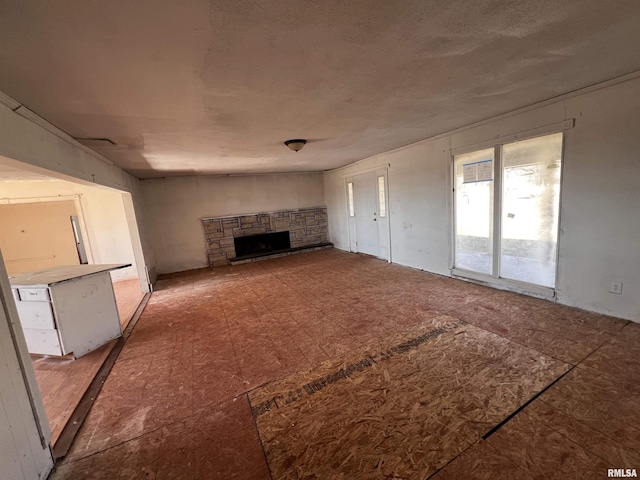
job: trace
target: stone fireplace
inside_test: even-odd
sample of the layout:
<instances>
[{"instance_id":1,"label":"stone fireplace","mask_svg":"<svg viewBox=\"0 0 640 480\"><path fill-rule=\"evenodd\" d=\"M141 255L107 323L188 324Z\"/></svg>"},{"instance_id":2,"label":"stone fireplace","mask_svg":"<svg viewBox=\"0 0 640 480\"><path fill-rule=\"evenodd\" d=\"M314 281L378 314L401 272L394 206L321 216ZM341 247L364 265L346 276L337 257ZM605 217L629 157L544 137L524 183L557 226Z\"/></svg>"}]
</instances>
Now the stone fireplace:
<instances>
[{"instance_id":1,"label":"stone fireplace","mask_svg":"<svg viewBox=\"0 0 640 480\"><path fill-rule=\"evenodd\" d=\"M234 243L236 258L246 257L250 256L287 250L291 248L289 231L278 232L238 237L234 237Z\"/></svg>"},{"instance_id":2,"label":"stone fireplace","mask_svg":"<svg viewBox=\"0 0 640 480\"><path fill-rule=\"evenodd\" d=\"M268 212L246 215L205 218L202 219L210 267L229 264L231 260L239 259L252 255L268 255L271 251L275 253L328 244L328 227L326 207ZM248 254L245 247L255 250L253 254ZM284 247L287 239L290 247ZM280 234L275 237L268 234ZM250 237L245 240L240 240L246 237Z\"/></svg>"}]
</instances>

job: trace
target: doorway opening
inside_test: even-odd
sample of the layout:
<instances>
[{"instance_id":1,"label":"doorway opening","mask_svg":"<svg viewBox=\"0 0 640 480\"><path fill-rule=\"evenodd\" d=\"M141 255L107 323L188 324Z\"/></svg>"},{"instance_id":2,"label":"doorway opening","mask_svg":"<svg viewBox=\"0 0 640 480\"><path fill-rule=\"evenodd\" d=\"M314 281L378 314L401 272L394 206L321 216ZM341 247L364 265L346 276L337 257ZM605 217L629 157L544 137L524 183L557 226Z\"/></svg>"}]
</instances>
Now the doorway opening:
<instances>
[{"instance_id":1,"label":"doorway opening","mask_svg":"<svg viewBox=\"0 0 640 480\"><path fill-rule=\"evenodd\" d=\"M27 164L23 170L17 162L0 157L0 184L2 192L0 200L0 245L4 258L4 265L10 277L53 267L82 265L127 264L132 266L113 271L109 276L122 329L126 327L146 293L147 277L142 278L139 272L144 271L144 261L141 257L141 249L132 211L130 194L102 187L82 184L50 177L42 173L33 173ZM61 356L27 354L35 373L36 384L30 387L39 392L44 404L47 418L51 433L51 445L55 446L58 438L82 397L115 344L114 340L75 360L71 355Z\"/></svg>"}]
</instances>

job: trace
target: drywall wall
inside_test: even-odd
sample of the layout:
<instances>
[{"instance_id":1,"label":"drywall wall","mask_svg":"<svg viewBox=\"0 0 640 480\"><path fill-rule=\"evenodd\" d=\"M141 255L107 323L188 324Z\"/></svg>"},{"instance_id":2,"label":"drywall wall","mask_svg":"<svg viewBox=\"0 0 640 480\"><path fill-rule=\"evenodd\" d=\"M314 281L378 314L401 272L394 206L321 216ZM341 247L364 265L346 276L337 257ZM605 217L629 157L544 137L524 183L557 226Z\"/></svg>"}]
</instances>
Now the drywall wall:
<instances>
[{"instance_id":1,"label":"drywall wall","mask_svg":"<svg viewBox=\"0 0 640 480\"><path fill-rule=\"evenodd\" d=\"M73 200L52 201L47 202L4 204L0 198L0 248L3 252L4 261L9 275L14 275L60 265L76 265L80 263L71 218L78 215L76 204Z\"/></svg>"},{"instance_id":2,"label":"drywall wall","mask_svg":"<svg viewBox=\"0 0 640 480\"><path fill-rule=\"evenodd\" d=\"M576 128L567 131L565 141L565 164L563 173L558 297L562 303L579 306L640 322L640 136L637 131L640 120L640 79L571 99L565 102L567 116L576 118ZM622 295L607 292L611 282L623 282Z\"/></svg>"},{"instance_id":3,"label":"drywall wall","mask_svg":"<svg viewBox=\"0 0 640 480\"><path fill-rule=\"evenodd\" d=\"M564 120L575 118L575 127L566 129L562 185L558 272L556 294L559 302L640 322L640 218L640 188L640 138L636 131L640 118L640 79L636 78L518 112L367 159L324 174L325 196L328 209L330 240L339 248L349 250L344 177L385 165L388 169L390 226L393 262L450 276L452 264L452 214L451 155L456 149L481 148L520 135L529 135L562 127ZM623 282L622 295L608 293L611 281Z\"/></svg>"},{"instance_id":4,"label":"drywall wall","mask_svg":"<svg viewBox=\"0 0 640 480\"><path fill-rule=\"evenodd\" d=\"M206 246L201 218L215 217L324 206L323 176L319 173L304 174L261 175L257 176L204 176L141 180L141 186L144 193L153 247L158 259L157 268L161 274L204 267L208 265Z\"/></svg>"},{"instance_id":5,"label":"drywall wall","mask_svg":"<svg viewBox=\"0 0 640 480\"><path fill-rule=\"evenodd\" d=\"M129 193L131 197L126 200L132 208L128 209L127 218L130 230L134 231L134 240L140 243L133 246L142 290L148 291L147 276L152 283L156 279L155 257L150 243L145 220L144 203L138 179L127 173L109 162L80 148L72 142L55 135L31 120L15 112L5 104L0 104L0 155L2 162L11 167L25 169L45 175L86 185L101 185Z\"/></svg>"},{"instance_id":6,"label":"drywall wall","mask_svg":"<svg viewBox=\"0 0 640 480\"><path fill-rule=\"evenodd\" d=\"M3 479L46 479L54 464L50 447L51 433L22 330L14 327L20 323L0 251L0 406L0 432L0 466Z\"/></svg>"},{"instance_id":7,"label":"drywall wall","mask_svg":"<svg viewBox=\"0 0 640 480\"><path fill-rule=\"evenodd\" d=\"M449 274L449 220L447 209L449 190L449 169L443 149L448 146L448 142L436 141L417 145L397 152L379 155L343 169L325 174L325 197L328 209L330 241L338 248L349 251L345 181L345 177L354 175L387 165L388 169L388 203L391 233L391 256L392 262L446 275Z\"/></svg>"},{"instance_id":8,"label":"drywall wall","mask_svg":"<svg viewBox=\"0 0 640 480\"><path fill-rule=\"evenodd\" d=\"M41 181L0 182L0 202L15 204L38 201L50 202L62 198L67 199L76 197L78 214L83 223L86 248L90 263L131 263L131 267L111 272L112 278L116 280L134 278L138 276L136 262L123 201L123 194L107 188L91 187L61 180L45 180Z\"/></svg>"}]
</instances>

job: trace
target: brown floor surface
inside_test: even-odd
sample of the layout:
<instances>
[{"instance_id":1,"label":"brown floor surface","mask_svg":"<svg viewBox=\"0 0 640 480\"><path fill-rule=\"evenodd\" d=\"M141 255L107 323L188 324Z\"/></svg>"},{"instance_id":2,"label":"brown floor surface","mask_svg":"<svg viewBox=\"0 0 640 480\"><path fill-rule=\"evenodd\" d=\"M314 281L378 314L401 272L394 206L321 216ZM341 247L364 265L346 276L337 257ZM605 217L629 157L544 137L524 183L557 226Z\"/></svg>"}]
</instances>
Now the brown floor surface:
<instances>
[{"instance_id":1,"label":"brown floor surface","mask_svg":"<svg viewBox=\"0 0 640 480\"><path fill-rule=\"evenodd\" d=\"M113 282L114 294L115 294L118 311L123 331L124 330L133 316L145 294L141 292L139 280L137 277L132 279L121 280Z\"/></svg>"},{"instance_id":2,"label":"brown floor surface","mask_svg":"<svg viewBox=\"0 0 640 480\"><path fill-rule=\"evenodd\" d=\"M32 364L35 370L36 378L43 400L46 412L52 432L52 445L54 445L71 415L116 342L115 340L75 360L69 357L32 356ZM133 279L114 282L114 290L121 322L124 329L127 325L144 296L140 291L138 279Z\"/></svg>"},{"instance_id":3,"label":"brown floor surface","mask_svg":"<svg viewBox=\"0 0 640 480\"><path fill-rule=\"evenodd\" d=\"M305 478L606 478L606 468L638 468L639 434L640 325L531 298L442 277L335 250L325 250L251 264L199 271L161 281L116 363L68 456L57 467L51 479L113 478L256 479ZM548 386L546 390L487 438L492 429Z\"/></svg>"}]
</instances>

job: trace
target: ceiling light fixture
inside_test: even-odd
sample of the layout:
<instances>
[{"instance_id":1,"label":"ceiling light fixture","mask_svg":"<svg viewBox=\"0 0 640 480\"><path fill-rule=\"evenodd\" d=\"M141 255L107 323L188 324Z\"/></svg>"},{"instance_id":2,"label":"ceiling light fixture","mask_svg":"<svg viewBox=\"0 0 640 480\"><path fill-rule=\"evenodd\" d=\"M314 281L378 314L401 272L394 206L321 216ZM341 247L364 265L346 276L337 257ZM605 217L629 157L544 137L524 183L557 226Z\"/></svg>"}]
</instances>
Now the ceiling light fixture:
<instances>
[{"instance_id":1,"label":"ceiling light fixture","mask_svg":"<svg viewBox=\"0 0 640 480\"><path fill-rule=\"evenodd\" d=\"M292 139L284 142L284 144L292 150L296 152L303 148L307 142L307 140L303 139Z\"/></svg>"}]
</instances>

